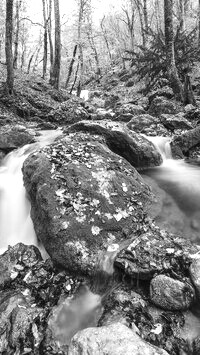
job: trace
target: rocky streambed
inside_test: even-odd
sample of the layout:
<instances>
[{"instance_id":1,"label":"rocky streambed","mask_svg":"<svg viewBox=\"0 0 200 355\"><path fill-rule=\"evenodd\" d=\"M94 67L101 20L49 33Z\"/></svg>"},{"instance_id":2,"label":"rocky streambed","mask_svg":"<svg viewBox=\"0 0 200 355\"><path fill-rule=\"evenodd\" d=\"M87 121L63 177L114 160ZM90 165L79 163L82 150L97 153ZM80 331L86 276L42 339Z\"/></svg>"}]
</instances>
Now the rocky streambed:
<instances>
[{"instance_id":1,"label":"rocky streambed","mask_svg":"<svg viewBox=\"0 0 200 355\"><path fill-rule=\"evenodd\" d=\"M159 188L152 189L139 173L146 169L161 165L162 158L153 145L142 134L172 134L174 156L181 157L191 153L192 159L196 161L194 146L199 145L198 110L191 108L177 113L177 107L165 97L149 97L149 111L134 103L125 103L119 107L114 99L109 112L93 107L77 107L75 119L71 118L74 108L69 107L61 96L60 103L48 108L49 121L53 122L55 116L58 124L65 116L63 133L52 143L30 154L23 164L24 185L31 203L31 215L37 236L51 257L44 261L36 246L26 246L21 243L9 248L0 258L0 354L66 354L70 355L89 354L129 355L160 354L180 355L200 354L200 311L199 307L200 289L200 247L180 234L163 229L161 224L157 225L154 219L158 214L155 193ZM7 126L1 127L0 148L3 155L16 148L36 141L39 133L33 124L30 129L19 124L11 128ZM44 100L42 108L43 112L39 114L40 101L37 106L37 129L42 126L41 121L46 114L47 107ZM77 309L82 320L69 333L69 325L77 322ZM90 319L83 310L89 306L92 310ZM81 119L88 119L69 126L65 125ZM52 128L51 123L45 123L45 127ZM96 98L96 106L102 100Z\"/></svg>"}]
</instances>

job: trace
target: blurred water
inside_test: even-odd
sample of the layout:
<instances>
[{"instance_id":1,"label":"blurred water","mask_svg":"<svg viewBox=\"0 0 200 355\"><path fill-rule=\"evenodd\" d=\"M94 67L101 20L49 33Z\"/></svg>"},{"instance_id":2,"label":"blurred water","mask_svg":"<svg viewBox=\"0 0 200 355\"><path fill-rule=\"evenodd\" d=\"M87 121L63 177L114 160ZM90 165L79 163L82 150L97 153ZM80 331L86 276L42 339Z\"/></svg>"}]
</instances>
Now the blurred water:
<instances>
[{"instance_id":1,"label":"blurred water","mask_svg":"<svg viewBox=\"0 0 200 355\"><path fill-rule=\"evenodd\" d=\"M29 200L27 198L23 182L22 167L25 160L29 154L50 143L59 135L61 134L61 131L52 131L42 132L42 135L38 138L38 142L33 144L27 145L19 149L12 152L5 157L0 167L0 253L3 253L7 249L8 245L14 245L20 242L29 245L31 244L39 246L30 215L30 210L31 208Z\"/></svg>"},{"instance_id":2,"label":"blurred water","mask_svg":"<svg viewBox=\"0 0 200 355\"><path fill-rule=\"evenodd\" d=\"M186 215L190 216L196 212L200 211L200 167L196 165L190 164L182 160L176 160L172 159L170 145L170 138L164 137L145 137L153 143L162 156L164 162L158 167L152 168L144 171L144 173L154 179L158 184L161 188L171 195L180 208Z\"/></svg>"}]
</instances>

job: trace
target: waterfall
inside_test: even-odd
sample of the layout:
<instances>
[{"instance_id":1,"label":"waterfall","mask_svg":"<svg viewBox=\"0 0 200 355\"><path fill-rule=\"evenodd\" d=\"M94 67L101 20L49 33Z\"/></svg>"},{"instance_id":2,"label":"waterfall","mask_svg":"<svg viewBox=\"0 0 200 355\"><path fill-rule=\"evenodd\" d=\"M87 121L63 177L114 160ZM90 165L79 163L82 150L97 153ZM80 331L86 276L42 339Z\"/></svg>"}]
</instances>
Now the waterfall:
<instances>
[{"instance_id":1,"label":"waterfall","mask_svg":"<svg viewBox=\"0 0 200 355\"><path fill-rule=\"evenodd\" d=\"M194 214L200 214L200 169L197 165L189 164L182 159L173 159L171 154L170 139L169 137L153 137L145 136L145 138L152 142L157 150L159 151L163 159L163 163L158 167L147 170L143 173L153 178L157 182L160 187L173 197L177 204L184 213L191 216Z\"/></svg>"},{"instance_id":2,"label":"waterfall","mask_svg":"<svg viewBox=\"0 0 200 355\"><path fill-rule=\"evenodd\" d=\"M154 146L155 146L157 150L161 155L163 159L163 162L169 159L172 159L172 156L170 144L171 140L169 137L155 136L145 136L145 138L152 142Z\"/></svg>"},{"instance_id":3,"label":"waterfall","mask_svg":"<svg viewBox=\"0 0 200 355\"><path fill-rule=\"evenodd\" d=\"M28 155L46 145L51 143L57 136L61 134L61 131L44 131L38 139L37 143L27 145L19 149L12 152L5 157L1 164L0 171L0 253L3 253L7 249L8 245L12 246L20 242L28 245L32 244L38 246L44 255L43 251L38 242L30 215L30 210L31 208L30 203L26 196L26 192L23 183L22 167L24 162Z\"/></svg>"}]
</instances>

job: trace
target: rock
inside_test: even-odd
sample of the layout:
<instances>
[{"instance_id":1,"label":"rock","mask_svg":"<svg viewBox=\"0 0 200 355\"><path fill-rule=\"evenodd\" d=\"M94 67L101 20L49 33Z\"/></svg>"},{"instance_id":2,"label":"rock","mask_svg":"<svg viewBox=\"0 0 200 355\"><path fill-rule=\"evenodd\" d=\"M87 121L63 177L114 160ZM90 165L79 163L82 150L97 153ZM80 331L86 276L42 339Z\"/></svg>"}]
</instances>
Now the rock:
<instances>
[{"instance_id":1,"label":"rock","mask_svg":"<svg viewBox=\"0 0 200 355\"><path fill-rule=\"evenodd\" d=\"M19 351L24 353L24 344L28 349L29 345L32 349L32 343L34 343L34 350L38 350L37 349L43 337L43 335L38 328L36 324L38 318L43 316L44 312L41 308L34 307L30 307L30 303L29 303L21 292L11 291L6 294L0 295L0 309L2 310L0 314L0 327L1 331L0 336L0 353L11 354L13 350L19 353Z\"/></svg>"},{"instance_id":2,"label":"rock","mask_svg":"<svg viewBox=\"0 0 200 355\"><path fill-rule=\"evenodd\" d=\"M104 138L76 132L65 137L29 156L26 160L23 167L25 187L30 197L32 209L31 215L38 238L42 241L46 250L54 261L73 273L86 274L93 272L100 249L104 253L108 246L113 243L118 244L130 237L143 213L143 208L149 204L151 197L149 190L135 169L125 160L112 152L106 147Z\"/></svg>"},{"instance_id":3,"label":"rock","mask_svg":"<svg viewBox=\"0 0 200 355\"><path fill-rule=\"evenodd\" d=\"M64 132L79 132L77 131L89 132L96 135L103 136L107 145L110 150L126 159L129 162L137 169L159 165L161 164L162 158L159 152L157 151L152 143L144 137L128 129L124 124L108 121L94 122L86 121L82 121L70 127Z\"/></svg>"},{"instance_id":4,"label":"rock","mask_svg":"<svg viewBox=\"0 0 200 355\"><path fill-rule=\"evenodd\" d=\"M180 274L184 276L187 274L193 255L197 254L198 248L194 246L187 240L175 236L163 231L159 231L159 228L154 225L152 221L147 218L140 226L140 235L134 238L130 245L119 253L115 261L115 265L132 278L139 279L150 280L155 273L163 272L163 270L168 271L172 270L176 273Z\"/></svg>"},{"instance_id":5,"label":"rock","mask_svg":"<svg viewBox=\"0 0 200 355\"><path fill-rule=\"evenodd\" d=\"M175 158L183 158L184 156L184 154L188 153L190 149L200 144L200 125L197 126L197 127L181 134L176 136L173 138L171 144L170 142L172 152L172 156Z\"/></svg>"},{"instance_id":6,"label":"rock","mask_svg":"<svg viewBox=\"0 0 200 355\"><path fill-rule=\"evenodd\" d=\"M67 101L60 104L55 108L50 111L47 116L47 120L53 123L58 123L63 125L68 124L72 124L81 120L90 118L89 117L88 111L84 108L84 104L80 98L74 97Z\"/></svg>"},{"instance_id":7,"label":"rock","mask_svg":"<svg viewBox=\"0 0 200 355\"><path fill-rule=\"evenodd\" d=\"M119 96L115 94L109 94L111 93L107 94L107 98L105 100L105 108L109 109L108 108L114 109L113 108L115 107L119 100Z\"/></svg>"},{"instance_id":8,"label":"rock","mask_svg":"<svg viewBox=\"0 0 200 355\"><path fill-rule=\"evenodd\" d=\"M136 115L145 114L145 111L142 106L137 105L130 103L123 103L119 108L115 109L116 119L119 121L124 121L124 116L125 118L127 114L130 114L134 116Z\"/></svg>"},{"instance_id":9,"label":"rock","mask_svg":"<svg viewBox=\"0 0 200 355\"><path fill-rule=\"evenodd\" d=\"M172 99L174 96L173 91L169 86L165 86L161 88L160 88L156 90L155 90L148 95L149 103L150 103L157 97L163 97L168 99Z\"/></svg>"},{"instance_id":10,"label":"rock","mask_svg":"<svg viewBox=\"0 0 200 355\"><path fill-rule=\"evenodd\" d=\"M176 130L177 129L185 130L192 129L193 127L193 125L184 117L184 113L181 112L175 115L167 114L162 114L160 117L160 119L163 125L168 129L172 131Z\"/></svg>"},{"instance_id":11,"label":"rock","mask_svg":"<svg viewBox=\"0 0 200 355\"><path fill-rule=\"evenodd\" d=\"M148 114L138 114L140 115L136 115L128 122L127 127L131 130L141 133L146 133L146 129L148 129L152 127L153 125L154 130L159 122L158 118L155 117Z\"/></svg>"},{"instance_id":12,"label":"rock","mask_svg":"<svg viewBox=\"0 0 200 355\"><path fill-rule=\"evenodd\" d=\"M115 114L111 109L108 110L100 108L98 108L94 111L96 112L92 114L91 117L92 120L100 120L109 119L107 120L111 119L112 120L114 118Z\"/></svg>"},{"instance_id":13,"label":"rock","mask_svg":"<svg viewBox=\"0 0 200 355\"><path fill-rule=\"evenodd\" d=\"M158 117L160 117L161 114L175 114L179 112L180 112L180 104L177 102L171 100L165 99L167 98L160 96L162 97L155 97L152 101L149 108L148 113L151 115Z\"/></svg>"},{"instance_id":14,"label":"rock","mask_svg":"<svg viewBox=\"0 0 200 355\"><path fill-rule=\"evenodd\" d=\"M9 247L7 251L2 255L0 255L0 289L2 289L6 286L7 287L13 280L17 278L21 270L23 270L25 266L30 266L28 267L35 265L37 262L42 260L41 254L40 253L38 249L34 246L26 246L21 243L19 243L13 247ZM23 266L20 264L23 263Z\"/></svg>"},{"instance_id":15,"label":"rock","mask_svg":"<svg viewBox=\"0 0 200 355\"><path fill-rule=\"evenodd\" d=\"M96 328L89 328L81 331L76 334L73 338L69 347L68 355L80 355L78 354L87 355L128 355L132 354L137 355L167 355L168 353L164 350L158 348L146 342L135 332L124 325L119 323L116 323L109 326Z\"/></svg>"},{"instance_id":16,"label":"rock","mask_svg":"<svg viewBox=\"0 0 200 355\"><path fill-rule=\"evenodd\" d=\"M165 275L159 275L152 279L150 286L150 293L151 301L156 305L160 307L171 311L174 310L184 310L189 308L193 302L195 298L195 292L191 284L186 280L186 282L179 281Z\"/></svg>"},{"instance_id":17,"label":"rock","mask_svg":"<svg viewBox=\"0 0 200 355\"><path fill-rule=\"evenodd\" d=\"M4 151L7 153L12 150L34 142L35 142L35 138L34 134L27 130L25 126L24 126L17 125L13 127L9 126L4 126L0 128L0 150Z\"/></svg>"},{"instance_id":18,"label":"rock","mask_svg":"<svg viewBox=\"0 0 200 355\"><path fill-rule=\"evenodd\" d=\"M200 295L200 267L199 269L200 265L200 259L195 259L192 263L189 270L190 272L190 276L192 281L194 285L196 290L197 290L197 295L199 299Z\"/></svg>"}]
</instances>

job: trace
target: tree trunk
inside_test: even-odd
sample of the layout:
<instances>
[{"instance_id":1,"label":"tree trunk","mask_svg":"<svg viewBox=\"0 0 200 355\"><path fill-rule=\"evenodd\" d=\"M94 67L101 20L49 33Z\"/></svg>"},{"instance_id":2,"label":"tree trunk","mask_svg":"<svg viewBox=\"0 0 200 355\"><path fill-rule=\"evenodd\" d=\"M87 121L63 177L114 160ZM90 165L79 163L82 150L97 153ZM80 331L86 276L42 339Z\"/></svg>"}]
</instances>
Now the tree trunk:
<instances>
[{"instance_id":1,"label":"tree trunk","mask_svg":"<svg viewBox=\"0 0 200 355\"><path fill-rule=\"evenodd\" d=\"M74 78L74 81L70 91L70 95L71 94L73 90L76 83L79 69L79 65L80 65L79 61L78 61L76 70Z\"/></svg>"},{"instance_id":2,"label":"tree trunk","mask_svg":"<svg viewBox=\"0 0 200 355\"><path fill-rule=\"evenodd\" d=\"M27 70L27 74L29 74L32 61L35 53L33 53L30 58L29 61Z\"/></svg>"},{"instance_id":3,"label":"tree trunk","mask_svg":"<svg viewBox=\"0 0 200 355\"><path fill-rule=\"evenodd\" d=\"M185 0L179 0L180 14L180 29L182 32L185 31Z\"/></svg>"},{"instance_id":4,"label":"tree trunk","mask_svg":"<svg viewBox=\"0 0 200 355\"><path fill-rule=\"evenodd\" d=\"M105 18L105 16L104 16L100 23L104 39L104 41L105 41L108 52L109 57L110 59L111 64L112 62L112 57L109 44L107 36L107 33L104 27L103 22Z\"/></svg>"},{"instance_id":5,"label":"tree trunk","mask_svg":"<svg viewBox=\"0 0 200 355\"><path fill-rule=\"evenodd\" d=\"M183 101L183 90L181 82L179 78L178 73L175 62L174 42L173 21L173 0L164 0L164 10L165 32L165 40L166 50L167 68L169 80L171 84L172 89L177 100Z\"/></svg>"},{"instance_id":6,"label":"tree trunk","mask_svg":"<svg viewBox=\"0 0 200 355\"><path fill-rule=\"evenodd\" d=\"M144 25L146 33L147 36L148 28L148 17L147 4L147 0L142 0L144 1L143 6L144 20Z\"/></svg>"},{"instance_id":7,"label":"tree trunk","mask_svg":"<svg viewBox=\"0 0 200 355\"><path fill-rule=\"evenodd\" d=\"M66 89L69 83L69 79L70 80L73 69L73 66L74 64L77 51L77 46L78 48L77 43L74 47L73 54L69 67L68 75L66 80L65 87Z\"/></svg>"},{"instance_id":8,"label":"tree trunk","mask_svg":"<svg viewBox=\"0 0 200 355\"><path fill-rule=\"evenodd\" d=\"M6 30L5 49L6 55L7 73L7 77L6 84L9 95L13 93L14 78L13 61L12 43L13 29L13 0L6 0Z\"/></svg>"},{"instance_id":9,"label":"tree trunk","mask_svg":"<svg viewBox=\"0 0 200 355\"><path fill-rule=\"evenodd\" d=\"M49 14L48 31L49 40L50 54L50 78L52 75L53 70L54 56L53 46L52 37L52 0L49 0Z\"/></svg>"},{"instance_id":10,"label":"tree trunk","mask_svg":"<svg viewBox=\"0 0 200 355\"><path fill-rule=\"evenodd\" d=\"M15 17L16 23L16 30L15 37L14 50L14 54L13 65L14 69L17 69L18 65L18 53L19 37L19 31L20 27L19 14L21 4L21 0L17 0L16 5L16 13Z\"/></svg>"},{"instance_id":11,"label":"tree trunk","mask_svg":"<svg viewBox=\"0 0 200 355\"><path fill-rule=\"evenodd\" d=\"M198 13L198 46L200 49L200 0L199 0Z\"/></svg>"},{"instance_id":12,"label":"tree trunk","mask_svg":"<svg viewBox=\"0 0 200 355\"><path fill-rule=\"evenodd\" d=\"M55 22L55 48L54 63L51 77L50 78L50 84L55 87L54 88L58 89L59 87L60 78L60 74L61 54L61 40L60 21L59 1L60 0L54 0L54 4Z\"/></svg>"},{"instance_id":13,"label":"tree trunk","mask_svg":"<svg viewBox=\"0 0 200 355\"><path fill-rule=\"evenodd\" d=\"M46 11L45 0L42 0L43 9L43 13L44 29L43 46L43 51L44 49L43 56L43 74L42 76L44 80L46 76L47 67L47 63L48 45L48 27L47 29L48 23L46 13Z\"/></svg>"}]
</instances>

